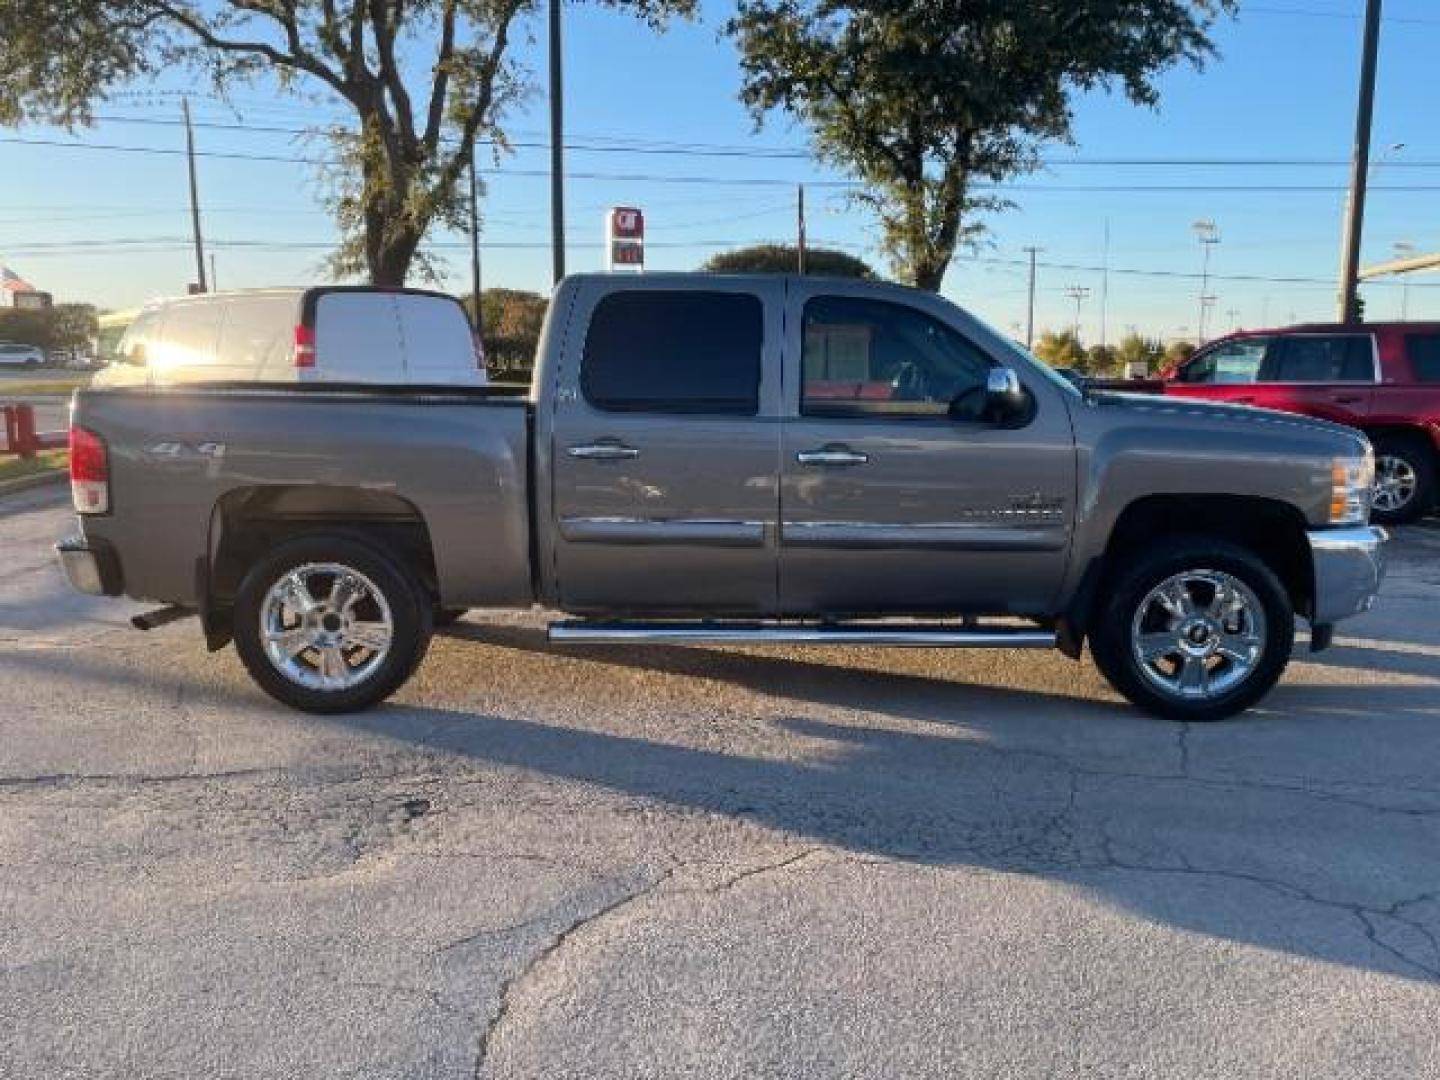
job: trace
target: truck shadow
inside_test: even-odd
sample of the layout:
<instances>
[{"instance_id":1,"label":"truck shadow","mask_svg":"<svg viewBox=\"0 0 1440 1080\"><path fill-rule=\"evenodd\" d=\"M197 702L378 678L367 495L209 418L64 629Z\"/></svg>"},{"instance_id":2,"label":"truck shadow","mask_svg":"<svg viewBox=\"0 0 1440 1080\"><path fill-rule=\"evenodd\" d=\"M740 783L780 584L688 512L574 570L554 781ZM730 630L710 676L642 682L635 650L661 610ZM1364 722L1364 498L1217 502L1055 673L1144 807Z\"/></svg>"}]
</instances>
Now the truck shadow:
<instances>
[{"instance_id":1,"label":"truck shadow","mask_svg":"<svg viewBox=\"0 0 1440 1080\"><path fill-rule=\"evenodd\" d=\"M559 657L692 679L727 683L781 701L788 714L760 718L720 746L655 737L652 718L645 737L588 723L399 706L338 720L347 727L484 762L749 822L792 836L887 859L1011 872L1065 881L1147 919L1228 940L1405 977L1440 981L1440 774L1440 696L1434 686L1282 685L1260 711L1228 724L1186 726L1152 720L1133 710L1025 687L999 688L921 674L843 667L784 656L705 648L558 648L535 629L469 624L457 635L550 662Z\"/></svg>"}]
</instances>

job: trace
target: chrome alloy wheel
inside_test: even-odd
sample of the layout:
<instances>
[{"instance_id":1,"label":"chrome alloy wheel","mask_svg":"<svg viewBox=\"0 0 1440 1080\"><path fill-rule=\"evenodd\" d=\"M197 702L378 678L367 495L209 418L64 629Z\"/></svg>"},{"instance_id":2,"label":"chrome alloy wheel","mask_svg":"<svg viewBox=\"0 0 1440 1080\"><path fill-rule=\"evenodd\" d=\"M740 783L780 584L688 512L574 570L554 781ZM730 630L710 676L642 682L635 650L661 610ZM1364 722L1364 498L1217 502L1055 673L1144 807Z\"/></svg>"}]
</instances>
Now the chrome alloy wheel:
<instances>
[{"instance_id":1,"label":"chrome alloy wheel","mask_svg":"<svg viewBox=\"0 0 1440 1080\"><path fill-rule=\"evenodd\" d=\"M337 563L308 563L294 568L276 581L265 594L260 613L260 634L268 660L288 680L307 689L327 691L347 690L367 680L384 661L390 650L395 627L388 601L370 579L354 569Z\"/></svg>"},{"instance_id":2,"label":"chrome alloy wheel","mask_svg":"<svg viewBox=\"0 0 1440 1080\"><path fill-rule=\"evenodd\" d=\"M1418 477L1412 464L1404 458L1384 454L1377 456L1372 508L1384 512L1396 512L1402 510L1414 498L1418 485Z\"/></svg>"},{"instance_id":3,"label":"chrome alloy wheel","mask_svg":"<svg viewBox=\"0 0 1440 1080\"><path fill-rule=\"evenodd\" d=\"M1219 570L1195 569L1174 574L1151 589L1137 609L1131 627L1132 654L1146 680L1166 695L1184 700L1203 700L1224 695L1244 682L1259 664L1265 646L1266 628L1263 607L1254 592L1240 580Z\"/></svg>"}]
</instances>

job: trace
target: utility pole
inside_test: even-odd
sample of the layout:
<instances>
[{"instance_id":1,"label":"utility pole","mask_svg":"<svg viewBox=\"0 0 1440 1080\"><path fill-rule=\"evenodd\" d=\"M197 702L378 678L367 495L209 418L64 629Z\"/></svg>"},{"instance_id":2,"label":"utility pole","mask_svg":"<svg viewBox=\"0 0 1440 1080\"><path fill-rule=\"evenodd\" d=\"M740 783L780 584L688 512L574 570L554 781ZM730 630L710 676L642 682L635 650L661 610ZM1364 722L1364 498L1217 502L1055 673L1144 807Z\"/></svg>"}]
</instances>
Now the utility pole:
<instances>
[{"instance_id":1,"label":"utility pole","mask_svg":"<svg viewBox=\"0 0 1440 1080\"><path fill-rule=\"evenodd\" d=\"M210 271L208 283L211 290L218 290L218 275L216 271L216 257L213 251L209 255L209 263Z\"/></svg>"},{"instance_id":2,"label":"utility pole","mask_svg":"<svg viewBox=\"0 0 1440 1080\"><path fill-rule=\"evenodd\" d=\"M1357 287L1369 164L1369 157L1382 0L1367 0L1363 38L1360 79L1349 197L1343 235L1338 302L1338 320L1344 323L1358 322Z\"/></svg>"},{"instance_id":3,"label":"utility pole","mask_svg":"<svg viewBox=\"0 0 1440 1080\"><path fill-rule=\"evenodd\" d=\"M798 273L803 276L807 273L807 255L805 205L805 190L803 184L797 186L797 253Z\"/></svg>"},{"instance_id":4,"label":"utility pole","mask_svg":"<svg viewBox=\"0 0 1440 1080\"><path fill-rule=\"evenodd\" d=\"M1100 345L1103 349L1107 344L1108 285L1110 241L1110 224L1108 216L1104 223L1104 234L1100 307Z\"/></svg>"},{"instance_id":5,"label":"utility pole","mask_svg":"<svg viewBox=\"0 0 1440 1080\"><path fill-rule=\"evenodd\" d=\"M483 333L483 322L481 298L481 273L479 235L480 227L478 208L478 183L474 152L472 146L469 173L470 248L473 306L473 325L477 336Z\"/></svg>"},{"instance_id":6,"label":"utility pole","mask_svg":"<svg viewBox=\"0 0 1440 1080\"><path fill-rule=\"evenodd\" d=\"M1067 296L1075 302L1074 336L1078 345L1080 341L1081 304L1090 295L1091 290L1088 286L1072 285L1065 290Z\"/></svg>"},{"instance_id":7,"label":"utility pole","mask_svg":"<svg viewBox=\"0 0 1440 1080\"><path fill-rule=\"evenodd\" d=\"M1208 219L1200 219L1191 225L1202 248L1202 275L1199 299L1199 313L1197 327L1197 345L1204 344L1208 311L1210 306L1216 298L1209 293L1209 268L1212 248L1221 241L1215 221Z\"/></svg>"},{"instance_id":8,"label":"utility pole","mask_svg":"<svg viewBox=\"0 0 1440 1080\"><path fill-rule=\"evenodd\" d=\"M1036 256L1041 249L1034 246L1028 246L1022 249L1028 254L1029 265L1028 272L1028 295L1026 333L1025 341L1027 349L1033 348L1036 280Z\"/></svg>"},{"instance_id":9,"label":"utility pole","mask_svg":"<svg viewBox=\"0 0 1440 1080\"><path fill-rule=\"evenodd\" d=\"M1226 310L1226 316L1230 323L1230 329L1233 331L1239 329L1239 317L1240 313L1237 308L1232 307Z\"/></svg>"},{"instance_id":10,"label":"utility pole","mask_svg":"<svg viewBox=\"0 0 1440 1080\"><path fill-rule=\"evenodd\" d=\"M563 108L561 0L549 0L548 22L549 38L549 79L552 246L553 281L558 284L565 275L565 244L563 152Z\"/></svg>"},{"instance_id":11,"label":"utility pole","mask_svg":"<svg viewBox=\"0 0 1440 1080\"><path fill-rule=\"evenodd\" d=\"M182 98L182 109L186 134L186 149L188 165L189 188L194 250L196 262L196 289L200 294L208 291L206 268L198 201L198 189L193 131L188 103L188 98Z\"/></svg>"}]
</instances>

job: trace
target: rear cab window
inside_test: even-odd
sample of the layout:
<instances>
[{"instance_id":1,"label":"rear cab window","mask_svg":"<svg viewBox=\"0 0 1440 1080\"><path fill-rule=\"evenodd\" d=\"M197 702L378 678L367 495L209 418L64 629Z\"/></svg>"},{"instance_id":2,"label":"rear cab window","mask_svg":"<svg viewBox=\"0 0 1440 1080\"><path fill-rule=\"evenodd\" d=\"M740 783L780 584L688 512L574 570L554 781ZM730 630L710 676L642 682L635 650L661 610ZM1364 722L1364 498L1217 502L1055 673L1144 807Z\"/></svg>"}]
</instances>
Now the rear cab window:
<instances>
[{"instance_id":1,"label":"rear cab window","mask_svg":"<svg viewBox=\"0 0 1440 1080\"><path fill-rule=\"evenodd\" d=\"M314 320L316 359L314 367L301 370L317 379L336 381L401 383L405 381L399 320L395 306L388 295L366 290L335 290L321 293L316 301Z\"/></svg>"},{"instance_id":2,"label":"rear cab window","mask_svg":"<svg viewBox=\"0 0 1440 1080\"><path fill-rule=\"evenodd\" d=\"M1374 382L1376 377L1374 342L1369 334L1328 335L1324 334L1302 334L1277 339L1276 347L1269 355L1261 380L1289 383Z\"/></svg>"},{"instance_id":3,"label":"rear cab window","mask_svg":"<svg viewBox=\"0 0 1440 1080\"><path fill-rule=\"evenodd\" d=\"M1422 383L1440 383L1440 332L1409 334L1406 339L1406 350L1414 381Z\"/></svg>"},{"instance_id":4,"label":"rear cab window","mask_svg":"<svg viewBox=\"0 0 1440 1080\"><path fill-rule=\"evenodd\" d=\"M587 402L599 410L615 412L675 413L754 416L758 411L762 364L764 302L757 296L738 292L644 289L611 294L599 300L591 316L581 361L580 386Z\"/></svg>"}]
</instances>

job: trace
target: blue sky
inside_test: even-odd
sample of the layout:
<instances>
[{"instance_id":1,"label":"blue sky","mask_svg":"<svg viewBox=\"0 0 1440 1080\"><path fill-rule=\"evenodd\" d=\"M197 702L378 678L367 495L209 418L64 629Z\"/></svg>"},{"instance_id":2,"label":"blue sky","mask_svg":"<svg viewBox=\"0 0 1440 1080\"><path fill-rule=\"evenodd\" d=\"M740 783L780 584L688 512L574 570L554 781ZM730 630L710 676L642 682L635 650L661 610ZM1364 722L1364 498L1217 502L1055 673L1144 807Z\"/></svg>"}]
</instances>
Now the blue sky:
<instances>
[{"instance_id":1,"label":"blue sky","mask_svg":"<svg viewBox=\"0 0 1440 1080\"><path fill-rule=\"evenodd\" d=\"M1213 255L1211 331L1331 316L1346 166L1155 166L1096 164L1117 159L1299 159L1343 163L1352 140L1362 0L1241 0L1241 17L1218 28L1219 56L1203 73L1180 67L1164 76L1159 110L1137 109L1118 96L1096 93L1077 102L1076 145L1049 150L1047 170L1014 182L1014 210L991 217L985 249L952 265L943 292L1010 333L1025 319L1024 246L1043 247L1037 295L1037 326L1067 327L1076 315L1067 287L1089 288L1080 311L1084 338L1099 339L1109 236L1105 332L1112 342L1130 326L1165 337L1195 333L1199 281L1202 253L1190 226L1200 217L1215 220L1222 238ZM182 157L0 142L0 259L58 297L118 307L183 290L192 273ZM568 190L571 270L600 269L603 210L618 203L646 209L650 269L691 269L720 247L792 236L794 183L807 182L811 241L838 245L881 264L873 222L843 200L842 176L803 158L730 158L573 151L566 165L571 172L663 176L671 180L572 178ZM700 20L655 37L641 23L589 5L567 9L567 140L623 140L626 145L707 144L803 152L806 134L776 114L758 132L737 98L738 70L733 50L716 32L730 8L711 3ZM1387 0L1382 39L1365 262L1388 258L1397 240L1440 251L1440 127L1434 116L1436 56L1440 54L1440 5L1433 0ZM204 158L200 164L202 203L222 288L317 280L323 250L335 237L308 169L295 163ZM238 90L229 106L172 77L150 91L138 86L97 110L106 120L75 136L41 126L0 133L3 137L173 149L184 146L178 119L178 91L193 89L197 120L285 128L345 115L322 100L301 101L260 84ZM547 185L545 151L523 148L500 163L485 196L485 284L544 290L549 284ZM286 157L317 153L288 134L201 127L197 134L202 151ZM1405 299L1410 317L1440 318L1440 273L1413 277ZM546 102L538 91L508 124L517 141L543 140ZM469 288L462 236L436 233L437 253L452 266L448 287ZM1392 283L1366 289L1371 318L1398 317L1403 289ZM521 54L543 84L541 26L536 22ZM1313 279L1264 283L1246 278Z\"/></svg>"}]
</instances>

